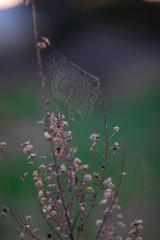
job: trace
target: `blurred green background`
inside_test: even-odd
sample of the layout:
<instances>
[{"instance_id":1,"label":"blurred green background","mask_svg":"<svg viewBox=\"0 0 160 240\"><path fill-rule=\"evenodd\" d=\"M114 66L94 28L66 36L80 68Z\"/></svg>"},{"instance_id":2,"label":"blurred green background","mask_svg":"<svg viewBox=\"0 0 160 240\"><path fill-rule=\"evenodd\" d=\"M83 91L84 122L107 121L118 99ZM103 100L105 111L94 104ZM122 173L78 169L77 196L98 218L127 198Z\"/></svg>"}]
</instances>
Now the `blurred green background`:
<instances>
[{"instance_id":1,"label":"blurred green background","mask_svg":"<svg viewBox=\"0 0 160 240\"><path fill-rule=\"evenodd\" d=\"M99 77L101 82L105 99L108 130L108 135L112 134L114 126L120 126L120 132L112 140L111 145L117 140L121 146L123 139L125 142L126 156L125 169L127 173L121 188L120 201L126 222L132 222L135 218L144 219L144 225L143 240L160 240L159 225L160 210L159 203L160 178L159 147L160 113L159 109L160 101L160 66L160 33L159 29L160 19L160 4L141 1L115 1L76 1L68 0L64 1L52 0L37 2L37 11L39 36L44 35L50 38L52 44L75 63L90 73ZM27 160L23 153L20 143L30 140L35 147L35 151L39 156L50 153L48 147L43 138L43 129L36 123L43 118L43 109L40 85L33 42L30 8L21 5L11 9L0 10L0 33L1 37L0 46L0 85L0 141L7 141L6 152L19 173L28 171L26 166ZM6 204L6 196L17 206L22 206L26 213L34 215L33 221L36 227L42 227L43 223L37 216L38 208L35 201L13 173L4 158L0 155L1 166L0 171L0 209ZM92 160L90 154L90 144L89 137L91 133L99 133L104 139L103 118L103 113L98 99L95 108L95 114L89 122L80 124L70 122L70 128L73 133L73 140L72 145L78 147L77 156L82 159L85 163L89 162L94 170L98 169L96 159ZM0 238L5 240L18 238L12 220L0 218ZM108 165L107 176L113 176L113 182L117 182L119 174L122 154L121 149ZM52 94L51 83L47 76L46 83L51 109L55 109L57 102ZM89 240L93 239L93 229L95 218L89 227ZM28 176L28 182L33 188L32 178ZM62 109L67 116L67 112L62 105Z\"/></svg>"}]
</instances>

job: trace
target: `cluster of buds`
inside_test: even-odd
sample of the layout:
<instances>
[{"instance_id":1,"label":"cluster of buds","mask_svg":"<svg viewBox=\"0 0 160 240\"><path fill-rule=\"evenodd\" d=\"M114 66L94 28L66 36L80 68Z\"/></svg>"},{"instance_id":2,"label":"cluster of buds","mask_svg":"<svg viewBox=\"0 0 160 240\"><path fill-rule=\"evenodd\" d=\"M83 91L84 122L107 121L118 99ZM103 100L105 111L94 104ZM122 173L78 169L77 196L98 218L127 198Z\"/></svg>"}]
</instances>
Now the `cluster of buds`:
<instances>
[{"instance_id":1,"label":"cluster of buds","mask_svg":"<svg viewBox=\"0 0 160 240\"><path fill-rule=\"evenodd\" d=\"M92 175L90 174L85 174L84 179L86 182L90 182L92 179Z\"/></svg>"},{"instance_id":2,"label":"cluster of buds","mask_svg":"<svg viewBox=\"0 0 160 240\"><path fill-rule=\"evenodd\" d=\"M99 136L99 134L94 134L96 133L90 135L92 136L88 137L93 141L92 145L90 149L90 151L93 151L96 144L96 142Z\"/></svg>"},{"instance_id":3,"label":"cluster of buds","mask_svg":"<svg viewBox=\"0 0 160 240\"><path fill-rule=\"evenodd\" d=\"M4 148L7 144L6 142L0 142L0 148Z\"/></svg>"},{"instance_id":4,"label":"cluster of buds","mask_svg":"<svg viewBox=\"0 0 160 240\"><path fill-rule=\"evenodd\" d=\"M19 145L24 146L23 151L25 154L29 153L29 155L33 147L34 146L30 144L30 141L26 141L28 142L25 142Z\"/></svg>"},{"instance_id":5,"label":"cluster of buds","mask_svg":"<svg viewBox=\"0 0 160 240\"><path fill-rule=\"evenodd\" d=\"M62 113L57 112L57 114L54 113L50 114L50 134L54 133L53 134L53 140L56 146L56 154L62 157L62 153L67 144L67 142L70 142L72 138L72 133L71 131L67 131L66 132L65 127L68 127L69 125L67 121L64 121L65 117Z\"/></svg>"},{"instance_id":6,"label":"cluster of buds","mask_svg":"<svg viewBox=\"0 0 160 240\"><path fill-rule=\"evenodd\" d=\"M107 240L109 240L113 239L113 238L115 234L115 230L113 224L110 224L107 228Z\"/></svg>"},{"instance_id":7,"label":"cluster of buds","mask_svg":"<svg viewBox=\"0 0 160 240\"><path fill-rule=\"evenodd\" d=\"M121 207L117 204L118 200L116 193L116 188L112 181L112 177L108 177L105 181L104 178L103 171L98 173L97 172L92 174L88 173L89 164L82 164L82 160L76 157L77 149L78 148L70 147L70 142L72 139L72 132L66 129L69 125L64 116L63 113L59 112L57 107L57 113L47 113L48 122L44 121L39 121L40 125L45 124L44 137L51 144L52 148L51 156L53 160L50 160L50 157L42 156L40 165L35 158L37 155L31 152L33 149L33 145L28 141L21 144L23 147L23 152L28 155L28 166L34 166L33 174L33 178L37 191L37 199L41 206L45 221L53 221L54 225L53 230L61 236L65 237L68 232L68 217L70 220L70 224L74 226L74 220L71 220L75 213L75 208L78 209L76 213L81 215L82 224L76 228L79 231L83 231L84 228L83 223L85 216L87 198L89 195L93 207L95 204L96 194L102 190L104 191L103 199L98 203L104 205L102 219L96 220L96 224L99 229L99 234L107 236L106 240L122 240L122 237L116 232L119 227L125 227L125 224L121 220L123 216L118 212L115 216L116 222L109 225L105 224L105 219L109 218ZM134 228L129 233L129 234L133 233L137 240L141 240L142 238L138 236L142 229L142 220L136 220L130 225ZM99 138L99 134L93 133L90 137L92 143L91 150L95 149L101 158L105 156L95 146L98 141L102 146L106 146ZM24 232L29 232L36 233L37 229L31 230L30 226L27 222L19 236L20 240L25 238ZM41 46L36 46L40 48L44 48L46 44L50 45L46 38L42 38ZM111 152L119 149L119 143L117 142L110 148ZM19 178L23 182L28 173L26 172ZM64 207L64 201L69 197L70 198L68 206ZM102 160L98 158L100 164L103 170L106 166L100 161ZM95 192L90 183L96 185L97 189ZM119 127L116 125L114 134L119 131ZM26 220L32 219L32 215L27 215ZM52 234L49 232L46 238L52 238ZM4 147L6 143L0 143L0 147ZM120 176L124 176L126 173L122 171ZM74 201L76 198L80 202ZM4 217L6 214L3 210ZM46 164L48 160L50 164ZM93 179L95 183L91 183Z\"/></svg>"},{"instance_id":8,"label":"cluster of buds","mask_svg":"<svg viewBox=\"0 0 160 240\"><path fill-rule=\"evenodd\" d=\"M104 198L107 200L113 197L114 193L114 189L115 187L112 182L112 178L111 177L107 178L104 182L104 186L105 184L107 186L104 193Z\"/></svg>"},{"instance_id":9,"label":"cluster of buds","mask_svg":"<svg viewBox=\"0 0 160 240\"><path fill-rule=\"evenodd\" d=\"M79 206L79 210L80 212L84 212L85 208L84 206L86 205L84 203L80 203Z\"/></svg>"},{"instance_id":10,"label":"cluster of buds","mask_svg":"<svg viewBox=\"0 0 160 240\"><path fill-rule=\"evenodd\" d=\"M120 213L118 213L115 215L115 211L118 210L120 210L121 207L117 204L119 198L115 197L115 190L116 186L113 184L112 179L113 178L109 177L107 179L103 181L103 186L105 186L104 197L99 203L99 204L103 204L107 206L104 210L103 213L103 220L101 219L96 220L96 224L99 228L101 231L100 235L107 235L107 240L121 240L123 239L117 232L119 228L123 228L126 226L124 222L120 221L123 217L124 216ZM117 219L114 224L112 223L108 226L103 222L105 218L107 219L114 214L115 216L115 219ZM103 227L100 226L102 225Z\"/></svg>"},{"instance_id":11,"label":"cluster of buds","mask_svg":"<svg viewBox=\"0 0 160 240\"><path fill-rule=\"evenodd\" d=\"M142 222L143 224L143 220L139 219L136 220L131 223L131 226L132 228L129 232L129 234L133 234L136 240L142 240L142 237L139 236L139 233L141 233L143 229Z\"/></svg>"},{"instance_id":12,"label":"cluster of buds","mask_svg":"<svg viewBox=\"0 0 160 240\"><path fill-rule=\"evenodd\" d=\"M33 149L33 145L28 141L22 144L23 148L23 152L28 155L29 163L28 161L28 166L34 166L33 179L37 188L38 192L37 196L42 207L42 211L48 220L55 219L58 223L60 218L64 221L64 213L60 211L59 204L63 205L62 204L62 199L66 198L65 193L67 191L75 193L73 195L77 192L80 202L78 206L79 212L83 213L85 211L85 207L84 196L81 196L81 189L87 190L88 193L95 193L92 187L87 184L92 180L92 175L86 172L89 168L89 164L82 164L82 161L74 155L77 153L77 148L71 147L69 145L72 138L72 132L66 129L69 125L67 121L64 121L65 117L63 113L59 113L57 108L57 113L47 113L49 124L44 132L44 137L48 142L54 143L53 147L54 151L50 156L54 159L48 164L46 164L46 156L41 157L42 164L38 164L36 159L37 155L31 152ZM78 181L76 174L80 170L82 174L81 185L77 185ZM56 226L54 230L64 235L63 229L65 228L60 225ZM92 139L94 141L98 138L98 134L93 134ZM58 187L61 183L63 186L63 191ZM40 125L45 124L45 121L41 121ZM97 175L97 179L100 180L99 175ZM27 173L23 174L27 176ZM23 175L22 178L26 178ZM62 198L62 193L64 196Z\"/></svg>"},{"instance_id":13,"label":"cluster of buds","mask_svg":"<svg viewBox=\"0 0 160 240\"><path fill-rule=\"evenodd\" d=\"M42 189L43 187L43 185L41 177L39 177L39 173L37 170L33 172L33 177L35 184L38 189Z\"/></svg>"}]
</instances>

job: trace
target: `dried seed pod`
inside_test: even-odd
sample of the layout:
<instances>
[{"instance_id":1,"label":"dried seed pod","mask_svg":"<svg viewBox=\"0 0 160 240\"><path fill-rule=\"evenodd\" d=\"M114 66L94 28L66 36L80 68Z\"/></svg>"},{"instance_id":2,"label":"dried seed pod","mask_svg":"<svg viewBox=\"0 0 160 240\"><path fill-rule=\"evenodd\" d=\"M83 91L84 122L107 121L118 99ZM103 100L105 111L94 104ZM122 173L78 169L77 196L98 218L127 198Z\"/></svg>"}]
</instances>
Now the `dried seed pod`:
<instances>
[{"instance_id":1,"label":"dried seed pod","mask_svg":"<svg viewBox=\"0 0 160 240\"><path fill-rule=\"evenodd\" d=\"M31 161L27 164L29 168L31 166L34 164L34 163L35 162Z\"/></svg>"},{"instance_id":2,"label":"dried seed pod","mask_svg":"<svg viewBox=\"0 0 160 240\"><path fill-rule=\"evenodd\" d=\"M143 220L138 219L134 221L131 223L131 226L136 226L144 222L143 221Z\"/></svg>"},{"instance_id":3,"label":"dried seed pod","mask_svg":"<svg viewBox=\"0 0 160 240\"><path fill-rule=\"evenodd\" d=\"M92 136L88 137L93 141L96 141L98 138L99 134L94 134L96 133L90 135Z\"/></svg>"},{"instance_id":4,"label":"dried seed pod","mask_svg":"<svg viewBox=\"0 0 160 240\"><path fill-rule=\"evenodd\" d=\"M39 180L34 184L38 187L37 188L41 189L43 186L43 184L41 180Z\"/></svg>"},{"instance_id":5,"label":"dried seed pod","mask_svg":"<svg viewBox=\"0 0 160 240\"><path fill-rule=\"evenodd\" d=\"M33 145L29 144L27 146L26 144L23 150L23 151L25 154L30 153L30 152L33 147ZM25 143L24 142L24 144L25 144Z\"/></svg>"},{"instance_id":6,"label":"dried seed pod","mask_svg":"<svg viewBox=\"0 0 160 240\"><path fill-rule=\"evenodd\" d=\"M116 126L112 128L114 129L112 130L116 130L114 131L118 132L120 128L118 127L120 126Z\"/></svg>"},{"instance_id":7,"label":"dried seed pod","mask_svg":"<svg viewBox=\"0 0 160 240\"><path fill-rule=\"evenodd\" d=\"M107 185L111 183L112 183L112 178L110 177L108 178L104 181L105 186L106 185Z\"/></svg>"},{"instance_id":8,"label":"dried seed pod","mask_svg":"<svg viewBox=\"0 0 160 240\"><path fill-rule=\"evenodd\" d=\"M39 169L43 170L47 167L43 164L41 164L39 167Z\"/></svg>"},{"instance_id":9,"label":"dried seed pod","mask_svg":"<svg viewBox=\"0 0 160 240\"><path fill-rule=\"evenodd\" d=\"M47 200L46 196L45 198L44 196L43 199L42 197L40 201L42 205L43 204L47 201Z\"/></svg>"},{"instance_id":10,"label":"dried seed pod","mask_svg":"<svg viewBox=\"0 0 160 240\"><path fill-rule=\"evenodd\" d=\"M92 180L92 178L91 174L85 174L84 179L87 183L88 182Z\"/></svg>"},{"instance_id":11,"label":"dried seed pod","mask_svg":"<svg viewBox=\"0 0 160 240\"><path fill-rule=\"evenodd\" d=\"M122 240L124 239L120 236L118 236L117 235L116 240Z\"/></svg>"},{"instance_id":12,"label":"dried seed pod","mask_svg":"<svg viewBox=\"0 0 160 240\"><path fill-rule=\"evenodd\" d=\"M20 239L24 239L25 237L25 236L23 232L21 232L19 236Z\"/></svg>"},{"instance_id":13,"label":"dried seed pod","mask_svg":"<svg viewBox=\"0 0 160 240\"><path fill-rule=\"evenodd\" d=\"M39 231L39 228L36 228L32 230L32 233L37 233L35 232Z\"/></svg>"},{"instance_id":14,"label":"dried seed pod","mask_svg":"<svg viewBox=\"0 0 160 240\"><path fill-rule=\"evenodd\" d=\"M74 160L74 164L78 165L79 164L82 162L79 158L75 158Z\"/></svg>"},{"instance_id":15,"label":"dried seed pod","mask_svg":"<svg viewBox=\"0 0 160 240\"><path fill-rule=\"evenodd\" d=\"M0 147L4 147L8 144L6 142L0 142Z\"/></svg>"},{"instance_id":16,"label":"dried seed pod","mask_svg":"<svg viewBox=\"0 0 160 240\"><path fill-rule=\"evenodd\" d=\"M99 219L97 220L96 221L96 225L99 226L104 222L100 219Z\"/></svg>"},{"instance_id":17,"label":"dried seed pod","mask_svg":"<svg viewBox=\"0 0 160 240\"><path fill-rule=\"evenodd\" d=\"M24 180L28 173L26 171L20 178L20 180Z\"/></svg>"},{"instance_id":18,"label":"dried seed pod","mask_svg":"<svg viewBox=\"0 0 160 240\"><path fill-rule=\"evenodd\" d=\"M88 164L83 164L85 165L81 165L80 168L81 169L86 170L90 167L89 166Z\"/></svg>"},{"instance_id":19,"label":"dried seed pod","mask_svg":"<svg viewBox=\"0 0 160 240\"><path fill-rule=\"evenodd\" d=\"M33 173L33 177L38 177L38 171L34 171Z\"/></svg>"},{"instance_id":20,"label":"dried seed pod","mask_svg":"<svg viewBox=\"0 0 160 240\"><path fill-rule=\"evenodd\" d=\"M86 187L86 191L87 190L90 192L94 192L94 191L92 187Z\"/></svg>"},{"instance_id":21,"label":"dried seed pod","mask_svg":"<svg viewBox=\"0 0 160 240\"><path fill-rule=\"evenodd\" d=\"M118 220L117 225L121 227L125 227L126 225L126 224L120 221L119 222Z\"/></svg>"},{"instance_id":22,"label":"dried seed pod","mask_svg":"<svg viewBox=\"0 0 160 240\"><path fill-rule=\"evenodd\" d=\"M47 131L44 131L44 137L45 139L50 141L52 137L51 138L51 134Z\"/></svg>"},{"instance_id":23,"label":"dried seed pod","mask_svg":"<svg viewBox=\"0 0 160 240\"><path fill-rule=\"evenodd\" d=\"M101 204L106 204L107 203L107 199L103 199L98 203Z\"/></svg>"},{"instance_id":24,"label":"dried seed pod","mask_svg":"<svg viewBox=\"0 0 160 240\"><path fill-rule=\"evenodd\" d=\"M104 193L104 198L107 199L111 198L113 195L113 193L111 189L109 188L107 188Z\"/></svg>"}]
</instances>

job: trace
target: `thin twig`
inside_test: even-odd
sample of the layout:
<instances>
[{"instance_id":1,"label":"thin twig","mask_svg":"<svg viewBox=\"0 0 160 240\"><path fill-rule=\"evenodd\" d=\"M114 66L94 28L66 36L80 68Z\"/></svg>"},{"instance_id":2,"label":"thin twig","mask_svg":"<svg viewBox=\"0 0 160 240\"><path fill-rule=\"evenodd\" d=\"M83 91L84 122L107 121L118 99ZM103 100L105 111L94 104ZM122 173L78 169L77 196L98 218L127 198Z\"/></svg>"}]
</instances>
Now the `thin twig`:
<instances>
[{"instance_id":1,"label":"thin twig","mask_svg":"<svg viewBox=\"0 0 160 240\"><path fill-rule=\"evenodd\" d=\"M37 30L36 21L36 17L35 6L33 1L31 1L32 15L33 34L34 36L36 51L38 64L39 70L39 74L41 81L42 91L44 107L44 110L48 132L51 133L50 127L49 124L49 118L47 114L48 108L48 104L46 92L45 83L45 79L43 75L42 62L40 54L40 49L38 46ZM54 160L55 168L57 175L56 179L58 187L60 191L60 195L61 197L62 203L64 210L64 214L66 218L70 232L70 234L71 240L75 239L73 237L72 230L66 207L65 204L63 190L60 182L58 169L57 162L54 150L54 143L52 137L50 141L51 145L52 155Z\"/></svg>"},{"instance_id":2,"label":"thin twig","mask_svg":"<svg viewBox=\"0 0 160 240\"><path fill-rule=\"evenodd\" d=\"M104 159L105 159L105 156L95 147L96 152L99 153L100 156Z\"/></svg>"},{"instance_id":3,"label":"thin twig","mask_svg":"<svg viewBox=\"0 0 160 240\"><path fill-rule=\"evenodd\" d=\"M7 156L5 152L1 147L0 149L3 155L9 164L12 169L19 179L24 185L32 195L37 201L40 205L40 206L46 210L47 211L46 207L44 206L43 205L40 201L38 197L36 195L25 182L21 177L20 175L16 170L11 162ZM49 214L51 218L55 218L49 213L47 214ZM55 232L57 235L58 236L60 235L55 231Z\"/></svg>"},{"instance_id":4,"label":"thin twig","mask_svg":"<svg viewBox=\"0 0 160 240\"><path fill-rule=\"evenodd\" d=\"M15 212L15 214L12 210L12 213L16 220L20 225L24 231L28 233L34 240L39 240L30 230L27 226L25 222L23 220L15 207L8 198L8 201L10 205ZM21 221L22 225L20 223ZM19 221L18 219L19 217Z\"/></svg>"},{"instance_id":5,"label":"thin twig","mask_svg":"<svg viewBox=\"0 0 160 240\"><path fill-rule=\"evenodd\" d=\"M82 230L87 221L95 205L95 201L101 187L101 186L103 183L104 178L105 174L106 166L108 162L108 157L107 159L108 153L108 145L107 132L106 117L106 113L104 100L103 95L100 84L100 81L99 84L100 98L102 105L104 121L105 137L105 160L104 167L102 169L102 174L101 179L93 196L93 199L90 207L88 213L87 213L82 225ZM79 239L81 233L79 231L79 234L77 236L77 240Z\"/></svg>"},{"instance_id":6,"label":"thin twig","mask_svg":"<svg viewBox=\"0 0 160 240\"><path fill-rule=\"evenodd\" d=\"M103 221L94 240L97 240L98 239L103 228L108 218L113 205L117 199L117 197L119 194L120 188L123 178L124 174L123 176L124 169L125 159L125 147L124 143L122 144L123 146L122 161L121 166L121 170L120 174L119 183L117 189L111 202L107 212L103 219Z\"/></svg>"}]
</instances>

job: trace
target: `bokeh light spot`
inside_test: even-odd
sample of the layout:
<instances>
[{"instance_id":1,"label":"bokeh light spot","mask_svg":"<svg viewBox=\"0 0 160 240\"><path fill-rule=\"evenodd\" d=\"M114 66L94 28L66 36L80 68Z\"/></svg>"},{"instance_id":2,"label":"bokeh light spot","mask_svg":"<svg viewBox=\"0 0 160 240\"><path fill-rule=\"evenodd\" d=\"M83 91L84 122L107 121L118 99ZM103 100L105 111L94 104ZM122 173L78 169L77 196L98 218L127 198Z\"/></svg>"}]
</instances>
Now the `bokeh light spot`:
<instances>
[{"instance_id":1,"label":"bokeh light spot","mask_svg":"<svg viewBox=\"0 0 160 240\"><path fill-rule=\"evenodd\" d=\"M0 0L0 10L3 9L11 8L16 6L23 2L22 0Z\"/></svg>"}]
</instances>

